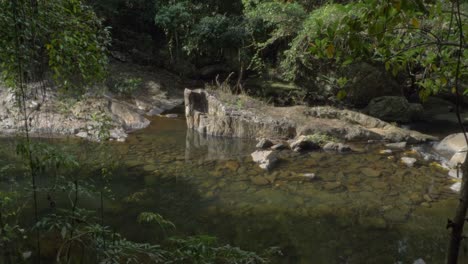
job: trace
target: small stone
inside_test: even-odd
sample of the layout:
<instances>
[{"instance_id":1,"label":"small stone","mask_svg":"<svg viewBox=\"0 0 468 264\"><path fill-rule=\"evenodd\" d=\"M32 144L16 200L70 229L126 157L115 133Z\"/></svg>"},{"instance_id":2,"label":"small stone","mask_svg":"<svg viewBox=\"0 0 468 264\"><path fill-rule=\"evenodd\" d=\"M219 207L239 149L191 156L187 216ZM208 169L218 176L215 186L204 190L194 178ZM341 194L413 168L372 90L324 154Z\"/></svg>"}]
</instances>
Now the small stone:
<instances>
[{"instance_id":1,"label":"small stone","mask_svg":"<svg viewBox=\"0 0 468 264\"><path fill-rule=\"evenodd\" d=\"M268 185L270 182L265 178L261 176L255 176L251 178L250 179L253 184L262 186L263 185Z\"/></svg>"},{"instance_id":2,"label":"small stone","mask_svg":"<svg viewBox=\"0 0 468 264\"><path fill-rule=\"evenodd\" d=\"M416 260L412 263L415 264L426 264L426 262L422 259L420 258Z\"/></svg>"},{"instance_id":3,"label":"small stone","mask_svg":"<svg viewBox=\"0 0 468 264\"><path fill-rule=\"evenodd\" d=\"M325 183L323 187L324 187L325 190L336 190L342 187L343 187L341 183L342 182L327 182L329 183Z\"/></svg>"},{"instance_id":4,"label":"small stone","mask_svg":"<svg viewBox=\"0 0 468 264\"><path fill-rule=\"evenodd\" d=\"M316 174L314 173L306 173L302 174L303 177L309 180L313 180L316 179Z\"/></svg>"},{"instance_id":5,"label":"small stone","mask_svg":"<svg viewBox=\"0 0 468 264\"><path fill-rule=\"evenodd\" d=\"M177 118L178 116L178 114L166 114L165 117L168 118Z\"/></svg>"},{"instance_id":6,"label":"small stone","mask_svg":"<svg viewBox=\"0 0 468 264\"><path fill-rule=\"evenodd\" d=\"M427 202L423 202L422 204L421 202L421 206L428 208L432 207L431 206L431 204Z\"/></svg>"},{"instance_id":7,"label":"small stone","mask_svg":"<svg viewBox=\"0 0 468 264\"><path fill-rule=\"evenodd\" d=\"M84 131L77 133L75 136L82 138L88 138L89 135L88 134L86 131Z\"/></svg>"},{"instance_id":8,"label":"small stone","mask_svg":"<svg viewBox=\"0 0 468 264\"><path fill-rule=\"evenodd\" d=\"M237 171L240 166L238 162L234 161L228 161L225 165L226 168L230 170L235 172L236 171Z\"/></svg>"},{"instance_id":9,"label":"small stone","mask_svg":"<svg viewBox=\"0 0 468 264\"><path fill-rule=\"evenodd\" d=\"M396 149L402 149L406 148L407 144L407 142L399 142L397 143L391 143L385 144L386 147Z\"/></svg>"},{"instance_id":10,"label":"small stone","mask_svg":"<svg viewBox=\"0 0 468 264\"><path fill-rule=\"evenodd\" d=\"M401 160L401 162L409 167L413 167L414 165L417 161L415 158L407 157L402 157Z\"/></svg>"},{"instance_id":11,"label":"small stone","mask_svg":"<svg viewBox=\"0 0 468 264\"><path fill-rule=\"evenodd\" d=\"M379 177L381 174L382 173L374 169L370 168L364 168L362 169L361 170L361 171L365 176L370 177Z\"/></svg>"},{"instance_id":12,"label":"small stone","mask_svg":"<svg viewBox=\"0 0 468 264\"><path fill-rule=\"evenodd\" d=\"M424 200L428 202L432 202L433 200L428 194L424 194L426 195L423 195Z\"/></svg>"},{"instance_id":13,"label":"small stone","mask_svg":"<svg viewBox=\"0 0 468 264\"><path fill-rule=\"evenodd\" d=\"M379 154L392 154L393 152L393 151L389 149L384 149L386 150L381 150L380 149Z\"/></svg>"},{"instance_id":14,"label":"small stone","mask_svg":"<svg viewBox=\"0 0 468 264\"><path fill-rule=\"evenodd\" d=\"M262 149L266 149L274 145L272 141L268 139L264 138L260 140L256 146L256 148Z\"/></svg>"},{"instance_id":15,"label":"small stone","mask_svg":"<svg viewBox=\"0 0 468 264\"><path fill-rule=\"evenodd\" d=\"M275 173L271 174L264 176L264 178L266 178L269 182L269 183L273 184L275 182L276 178L276 174Z\"/></svg>"}]
</instances>

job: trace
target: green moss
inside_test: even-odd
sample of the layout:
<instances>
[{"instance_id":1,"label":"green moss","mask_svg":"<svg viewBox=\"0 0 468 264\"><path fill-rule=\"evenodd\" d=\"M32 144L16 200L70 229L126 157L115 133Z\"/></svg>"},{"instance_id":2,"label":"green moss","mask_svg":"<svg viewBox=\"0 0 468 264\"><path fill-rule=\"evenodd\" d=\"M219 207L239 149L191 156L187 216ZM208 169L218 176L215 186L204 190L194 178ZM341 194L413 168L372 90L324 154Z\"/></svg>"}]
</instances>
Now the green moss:
<instances>
[{"instance_id":1,"label":"green moss","mask_svg":"<svg viewBox=\"0 0 468 264\"><path fill-rule=\"evenodd\" d=\"M321 146L322 146L328 143L329 142L336 142L340 141L336 138L332 136L324 134L318 133L314 133L316 134L308 135L307 138L308 140L313 142Z\"/></svg>"}]
</instances>

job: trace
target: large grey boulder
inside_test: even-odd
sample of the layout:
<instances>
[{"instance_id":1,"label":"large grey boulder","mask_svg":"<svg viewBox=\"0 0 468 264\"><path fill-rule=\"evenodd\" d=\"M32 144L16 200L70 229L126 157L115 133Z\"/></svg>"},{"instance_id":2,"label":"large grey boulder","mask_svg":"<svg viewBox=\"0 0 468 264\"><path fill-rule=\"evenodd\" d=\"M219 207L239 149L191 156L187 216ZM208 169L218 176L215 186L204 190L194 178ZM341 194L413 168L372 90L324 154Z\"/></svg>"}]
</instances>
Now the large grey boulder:
<instances>
[{"instance_id":1,"label":"large grey boulder","mask_svg":"<svg viewBox=\"0 0 468 264\"><path fill-rule=\"evenodd\" d=\"M124 128L129 131L140 129L147 127L150 123L150 121L144 117L127 105L123 103L115 101L111 103L111 111L117 120L121 122Z\"/></svg>"},{"instance_id":2,"label":"large grey boulder","mask_svg":"<svg viewBox=\"0 0 468 264\"><path fill-rule=\"evenodd\" d=\"M403 96L401 88L384 69L380 69L365 62L351 65L348 69L347 76L349 80L346 86L348 100L355 105L365 107L373 98L390 95Z\"/></svg>"},{"instance_id":3,"label":"large grey boulder","mask_svg":"<svg viewBox=\"0 0 468 264\"><path fill-rule=\"evenodd\" d=\"M467 150L467 146L465 136L461 133L455 133L457 134L452 134L446 137L439 143L435 145L435 149L438 151L443 152L450 154L454 154L458 152L466 151Z\"/></svg>"},{"instance_id":4,"label":"large grey boulder","mask_svg":"<svg viewBox=\"0 0 468 264\"><path fill-rule=\"evenodd\" d=\"M268 150L265 150L261 151L256 151L251 154L253 161L259 164L260 168L267 170L271 169L275 164L278 160L274 151Z\"/></svg>"},{"instance_id":5,"label":"large grey boulder","mask_svg":"<svg viewBox=\"0 0 468 264\"><path fill-rule=\"evenodd\" d=\"M385 96L372 99L366 109L367 113L372 116L376 117L385 121L410 122L419 119L422 114L424 109L421 104L415 104L409 103L407 99L403 97L395 96Z\"/></svg>"},{"instance_id":6,"label":"large grey boulder","mask_svg":"<svg viewBox=\"0 0 468 264\"><path fill-rule=\"evenodd\" d=\"M458 164L464 162L466 158L468 149L465 138L463 133L455 133L457 134L452 134L446 137L440 142L434 146L435 150L436 150L445 157L450 158L448 165L453 168L457 167Z\"/></svg>"},{"instance_id":7,"label":"large grey boulder","mask_svg":"<svg viewBox=\"0 0 468 264\"><path fill-rule=\"evenodd\" d=\"M426 135L415 131L404 129L359 112L348 110L342 110L331 107L308 107L304 106L282 107L274 107L263 104L250 98L250 101L242 101L236 96L213 91L209 91L199 89L195 90L186 89L184 93L187 127L206 135L233 137L252 138L290 139L297 137L316 134L328 136L347 141L370 140L385 140L391 142L401 142L416 143L437 140L432 136Z\"/></svg>"}]
</instances>

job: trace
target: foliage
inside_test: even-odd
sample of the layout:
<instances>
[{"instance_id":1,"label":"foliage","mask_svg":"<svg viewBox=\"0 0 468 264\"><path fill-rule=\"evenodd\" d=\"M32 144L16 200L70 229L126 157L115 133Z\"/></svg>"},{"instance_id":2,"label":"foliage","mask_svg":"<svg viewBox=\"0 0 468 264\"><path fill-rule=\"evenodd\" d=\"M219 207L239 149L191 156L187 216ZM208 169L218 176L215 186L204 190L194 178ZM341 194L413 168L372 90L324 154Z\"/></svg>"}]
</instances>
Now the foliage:
<instances>
[{"instance_id":1,"label":"foliage","mask_svg":"<svg viewBox=\"0 0 468 264\"><path fill-rule=\"evenodd\" d=\"M159 214L151 212L143 212L138 215L137 222L141 224L141 223L158 224L162 229L171 228L175 228L175 225L171 222L165 219Z\"/></svg>"},{"instance_id":2,"label":"foliage","mask_svg":"<svg viewBox=\"0 0 468 264\"><path fill-rule=\"evenodd\" d=\"M247 33L244 24L240 17L229 17L225 15L217 14L211 16L206 16L200 19L200 20L192 29L187 39L187 44L183 47L188 54L196 53L201 55L208 54L215 52L219 54L226 49L237 49L242 47L247 37Z\"/></svg>"},{"instance_id":3,"label":"foliage","mask_svg":"<svg viewBox=\"0 0 468 264\"><path fill-rule=\"evenodd\" d=\"M128 77L130 78L120 78L115 81L115 84L111 84L110 89L110 91L119 95L124 96L130 96L141 88L143 82L141 78L134 78Z\"/></svg>"},{"instance_id":4,"label":"foliage","mask_svg":"<svg viewBox=\"0 0 468 264\"><path fill-rule=\"evenodd\" d=\"M266 1L252 0L243 0L244 10L245 16L248 21L248 31L251 35L253 40L251 44L254 48L255 54L251 61L251 66L255 69L263 69L262 52L269 47L277 45L283 41L288 41L296 35L301 28L302 21L306 18L306 13L302 6L296 3L292 2Z\"/></svg>"},{"instance_id":5,"label":"foliage","mask_svg":"<svg viewBox=\"0 0 468 264\"><path fill-rule=\"evenodd\" d=\"M108 29L102 27L101 22L92 10L78 0L55 0L42 2L37 5L31 5L29 1L22 0L18 1L1 0L0 7L0 67L2 78L9 86L14 87L21 81L33 81L42 80L50 69L55 81L66 89L74 88L76 93L83 93L85 86L103 80L105 76L107 63L106 48L109 43L109 34Z\"/></svg>"},{"instance_id":6,"label":"foliage","mask_svg":"<svg viewBox=\"0 0 468 264\"><path fill-rule=\"evenodd\" d=\"M420 97L425 98L442 90L453 91L456 72L457 44L460 40L458 30L455 26L453 17L446 15L445 11L450 9L450 1L440 1L423 7L410 1L393 1L389 2L375 1L361 1L345 5L337 5L325 6L316 11L317 15L313 12L305 24L305 32L298 35L303 38L296 38L285 62L285 68L294 69L288 73L291 78L298 75L298 71L293 58L299 58L300 64L309 69L314 69L311 62L319 60L328 62L339 68L343 68L353 62L361 60L384 64L387 70L392 72L394 76L403 73L411 77L420 89ZM463 59L459 74L460 79L466 78L467 61ZM467 17L463 17L463 29L468 30L465 22ZM462 40L465 44L468 39L466 34Z\"/></svg>"},{"instance_id":7,"label":"foliage","mask_svg":"<svg viewBox=\"0 0 468 264\"><path fill-rule=\"evenodd\" d=\"M171 253L171 259L168 263L179 263L202 264L215 263L238 264L245 264L268 263L267 259L259 256L255 253L244 251L236 247L233 247L229 245L218 247L216 238L208 236L194 236L196 237L180 238L172 238L170 241L175 249ZM277 248L273 248L264 253L267 255L271 255L278 252Z\"/></svg>"}]
</instances>

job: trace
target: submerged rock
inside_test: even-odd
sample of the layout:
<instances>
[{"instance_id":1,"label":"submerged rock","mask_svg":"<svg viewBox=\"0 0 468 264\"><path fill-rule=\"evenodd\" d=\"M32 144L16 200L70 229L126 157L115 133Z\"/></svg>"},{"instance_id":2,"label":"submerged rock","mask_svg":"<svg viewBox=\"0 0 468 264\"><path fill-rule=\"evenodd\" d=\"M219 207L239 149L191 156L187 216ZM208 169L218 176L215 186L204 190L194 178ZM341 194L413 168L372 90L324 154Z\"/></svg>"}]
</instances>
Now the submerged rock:
<instances>
[{"instance_id":1,"label":"submerged rock","mask_svg":"<svg viewBox=\"0 0 468 264\"><path fill-rule=\"evenodd\" d=\"M386 147L396 149L402 149L406 148L407 144L407 142L398 142L396 143L391 143L385 144Z\"/></svg>"},{"instance_id":2,"label":"submerged rock","mask_svg":"<svg viewBox=\"0 0 468 264\"><path fill-rule=\"evenodd\" d=\"M365 176L370 177L379 177L381 174L381 172L371 168L364 168L362 169L361 170L361 171Z\"/></svg>"},{"instance_id":3,"label":"submerged rock","mask_svg":"<svg viewBox=\"0 0 468 264\"><path fill-rule=\"evenodd\" d=\"M417 161L415 158L407 157L402 157L401 160L401 162L409 167L413 167L414 165Z\"/></svg>"},{"instance_id":4,"label":"submerged rock","mask_svg":"<svg viewBox=\"0 0 468 264\"><path fill-rule=\"evenodd\" d=\"M253 184L263 186L261 185L266 185L270 184L270 181L267 179L261 176L253 176L255 177L251 177L250 179Z\"/></svg>"},{"instance_id":5,"label":"submerged rock","mask_svg":"<svg viewBox=\"0 0 468 264\"><path fill-rule=\"evenodd\" d=\"M324 145L323 149L327 151L334 151L343 152L347 152L351 151L351 147L348 145L342 143L328 142L328 143Z\"/></svg>"},{"instance_id":6,"label":"submerged rock","mask_svg":"<svg viewBox=\"0 0 468 264\"><path fill-rule=\"evenodd\" d=\"M267 170L271 169L277 161L276 153L274 151L268 150L265 150L261 151L256 151L251 154L253 161L259 164L260 168Z\"/></svg>"}]
</instances>

